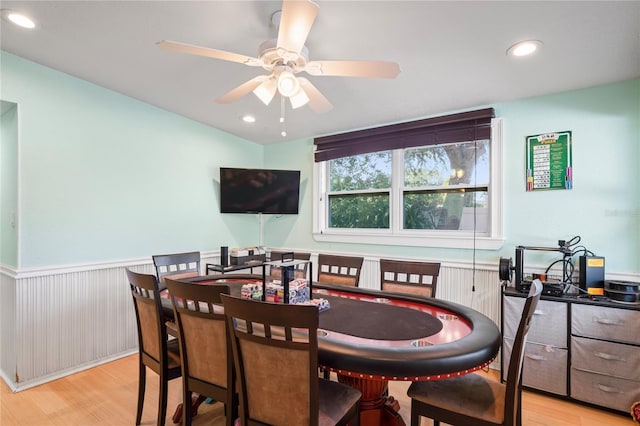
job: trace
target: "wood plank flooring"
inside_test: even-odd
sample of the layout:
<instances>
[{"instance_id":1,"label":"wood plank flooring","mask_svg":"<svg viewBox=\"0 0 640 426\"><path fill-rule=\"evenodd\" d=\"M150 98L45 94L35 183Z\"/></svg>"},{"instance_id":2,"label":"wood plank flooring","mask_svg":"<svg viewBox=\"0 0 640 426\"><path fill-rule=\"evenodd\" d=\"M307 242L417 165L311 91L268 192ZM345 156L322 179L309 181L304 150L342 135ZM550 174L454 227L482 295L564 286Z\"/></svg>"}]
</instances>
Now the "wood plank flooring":
<instances>
[{"instance_id":1,"label":"wood plank flooring","mask_svg":"<svg viewBox=\"0 0 640 426\"><path fill-rule=\"evenodd\" d=\"M17 393L12 393L4 382L0 380L0 426L46 426L50 425L79 426L95 425L116 426L134 424L137 399L137 354ZM631 426L635 424L631 418L533 393L525 392L523 399L523 421L525 426ZM157 376L150 370L147 376L147 389L141 425L156 425L158 385ZM202 404L193 424L223 426L224 422L224 411L221 404ZM392 382L390 386L390 394L400 401L401 414L409 425L410 401L405 395L409 382ZM166 426L172 426L171 416L176 406L181 400L181 379L170 381ZM431 420L423 419L422 426L431 425ZM494 377L498 377L497 372L490 372Z\"/></svg>"}]
</instances>

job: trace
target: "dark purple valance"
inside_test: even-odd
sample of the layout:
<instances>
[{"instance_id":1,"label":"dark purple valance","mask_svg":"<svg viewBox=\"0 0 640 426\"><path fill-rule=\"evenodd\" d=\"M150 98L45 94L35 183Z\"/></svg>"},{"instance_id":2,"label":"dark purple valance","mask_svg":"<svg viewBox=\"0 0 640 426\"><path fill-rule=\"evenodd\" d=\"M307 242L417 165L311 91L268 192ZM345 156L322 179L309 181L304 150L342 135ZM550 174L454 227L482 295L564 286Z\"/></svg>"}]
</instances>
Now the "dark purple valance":
<instances>
[{"instance_id":1,"label":"dark purple valance","mask_svg":"<svg viewBox=\"0 0 640 426\"><path fill-rule=\"evenodd\" d=\"M479 110L437 117L334 135L313 139L316 146L315 161L319 162L339 158L367 153L421 146L489 139L491 135L491 120L494 116L494 108Z\"/></svg>"}]
</instances>

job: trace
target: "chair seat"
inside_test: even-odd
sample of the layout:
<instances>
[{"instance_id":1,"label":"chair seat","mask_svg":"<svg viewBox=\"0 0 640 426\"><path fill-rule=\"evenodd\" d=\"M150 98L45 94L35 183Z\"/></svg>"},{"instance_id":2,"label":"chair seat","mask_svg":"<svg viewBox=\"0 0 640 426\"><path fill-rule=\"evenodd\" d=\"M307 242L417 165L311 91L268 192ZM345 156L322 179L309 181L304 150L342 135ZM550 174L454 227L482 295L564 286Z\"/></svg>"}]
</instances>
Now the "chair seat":
<instances>
[{"instance_id":1,"label":"chair seat","mask_svg":"<svg viewBox=\"0 0 640 426\"><path fill-rule=\"evenodd\" d=\"M428 412L431 407L435 413L439 408L446 412L438 412L437 417L441 422L456 424L466 424L460 419L460 415L482 420L488 424L503 424L504 416L504 406L506 386L499 382L491 380L474 373L454 378L442 380L413 382L406 393L412 400L424 405L422 412ZM449 417L447 412L452 412Z\"/></svg>"},{"instance_id":2,"label":"chair seat","mask_svg":"<svg viewBox=\"0 0 640 426\"><path fill-rule=\"evenodd\" d=\"M346 420L351 419L357 411L358 402L361 397L361 392L349 386L337 382L321 379L319 379L319 398L318 402L319 412L319 426L345 424Z\"/></svg>"}]
</instances>

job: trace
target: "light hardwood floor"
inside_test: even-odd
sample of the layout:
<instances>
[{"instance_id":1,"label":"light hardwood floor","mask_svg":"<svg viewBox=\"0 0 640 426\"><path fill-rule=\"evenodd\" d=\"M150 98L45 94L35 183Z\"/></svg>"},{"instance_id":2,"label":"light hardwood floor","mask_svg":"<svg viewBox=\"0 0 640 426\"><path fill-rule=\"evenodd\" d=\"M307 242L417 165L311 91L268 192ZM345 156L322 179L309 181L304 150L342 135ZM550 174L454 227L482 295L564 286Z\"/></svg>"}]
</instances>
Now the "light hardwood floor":
<instances>
[{"instance_id":1,"label":"light hardwood floor","mask_svg":"<svg viewBox=\"0 0 640 426\"><path fill-rule=\"evenodd\" d=\"M0 380L0 426L90 425L134 425L137 399L137 354L17 393L12 393L4 382ZM635 424L631 418L525 391L523 399L523 421L525 426L631 426ZM157 376L149 371L147 378L147 388L142 425L154 425L156 421L158 386ZM193 425L224 425L222 404L202 404ZM390 394L400 401L402 416L409 425L410 402L406 396L407 382L392 382L390 386ZM172 425L171 416L175 407L181 400L181 380L177 379L170 382L168 404L167 425ZM423 419L422 426L431 425L431 420ZM493 376L497 377L496 372L490 372Z\"/></svg>"}]
</instances>

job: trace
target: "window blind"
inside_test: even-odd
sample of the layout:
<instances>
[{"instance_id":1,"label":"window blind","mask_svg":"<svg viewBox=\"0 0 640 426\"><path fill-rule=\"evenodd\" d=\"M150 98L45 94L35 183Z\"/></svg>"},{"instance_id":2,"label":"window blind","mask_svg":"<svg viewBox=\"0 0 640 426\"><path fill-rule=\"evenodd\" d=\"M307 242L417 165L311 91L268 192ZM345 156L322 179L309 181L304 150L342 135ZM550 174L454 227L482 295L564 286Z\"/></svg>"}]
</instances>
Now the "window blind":
<instances>
[{"instance_id":1,"label":"window blind","mask_svg":"<svg viewBox=\"0 0 640 426\"><path fill-rule=\"evenodd\" d=\"M436 117L340 134L316 138L313 140L316 146L315 157L316 162L326 161L338 158L374 152L431 145L489 139L491 135L491 120L494 116L494 108L484 109Z\"/></svg>"}]
</instances>

